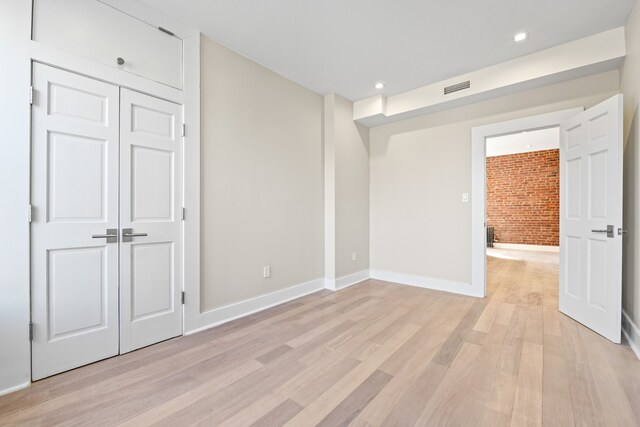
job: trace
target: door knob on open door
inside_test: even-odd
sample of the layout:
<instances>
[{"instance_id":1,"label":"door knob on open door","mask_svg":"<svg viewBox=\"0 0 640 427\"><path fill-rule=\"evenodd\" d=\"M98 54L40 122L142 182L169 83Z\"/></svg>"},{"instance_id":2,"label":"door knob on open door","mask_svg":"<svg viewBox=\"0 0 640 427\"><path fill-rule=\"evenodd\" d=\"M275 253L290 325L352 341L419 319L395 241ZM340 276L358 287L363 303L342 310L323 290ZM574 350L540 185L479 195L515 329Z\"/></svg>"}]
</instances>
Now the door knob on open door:
<instances>
[{"instance_id":1,"label":"door knob on open door","mask_svg":"<svg viewBox=\"0 0 640 427\"><path fill-rule=\"evenodd\" d=\"M612 225L607 225L607 229L601 230L603 229L592 229L591 232L596 233L606 233L607 235L607 237L612 238L614 237L614 226Z\"/></svg>"},{"instance_id":2,"label":"door knob on open door","mask_svg":"<svg viewBox=\"0 0 640 427\"><path fill-rule=\"evenodd\" d=\"M125 242L129 242L133 241L133 237L142 237L147 236L147 233L133 233L133 229L129 228L126 228L122 230L122 241Z\"/></svg>"}]
</instances>

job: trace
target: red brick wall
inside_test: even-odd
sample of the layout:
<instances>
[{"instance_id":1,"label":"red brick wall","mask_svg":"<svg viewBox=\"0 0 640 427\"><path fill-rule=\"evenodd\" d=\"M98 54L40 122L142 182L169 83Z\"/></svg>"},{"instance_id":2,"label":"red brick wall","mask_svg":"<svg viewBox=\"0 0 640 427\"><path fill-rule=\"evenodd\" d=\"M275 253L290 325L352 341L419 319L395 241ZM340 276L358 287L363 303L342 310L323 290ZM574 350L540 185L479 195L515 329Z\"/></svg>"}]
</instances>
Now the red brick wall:
<instances>
[{"instance_id":1,"label":"red brick wall","mask_svg":"<svg viewBox=\"0 0 640 427\"><path fill-rule=\"evenodd\" d=\"M546 150L528 153L491 157L487 158L487 226L494 226L496 242L505 243L559 246L559 150Z\"/></svg>"}]
</instances>

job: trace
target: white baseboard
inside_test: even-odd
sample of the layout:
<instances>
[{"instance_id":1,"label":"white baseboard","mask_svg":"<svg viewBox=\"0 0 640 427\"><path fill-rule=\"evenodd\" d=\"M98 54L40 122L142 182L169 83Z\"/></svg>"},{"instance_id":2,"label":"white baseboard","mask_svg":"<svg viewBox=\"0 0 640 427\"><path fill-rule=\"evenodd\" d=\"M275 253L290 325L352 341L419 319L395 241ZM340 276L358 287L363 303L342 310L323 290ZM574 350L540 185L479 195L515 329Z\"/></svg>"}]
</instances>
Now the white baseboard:
<instances>
[{"instance_id":1,"label":"white baseboard","mask_svg":"<svg viewBox=\"0 0 640 427\"><path fill-rule=\"evenodd\" d=\"M338 290L351 286L369 279L370 277L370 270L363 270L358 272L338 278L335 282L335 289Z\"/></svg>"},{"instance_id":2,"label":"white baseboard","mask_svg":"<svg viewBox=\"0 0 640 427\"><path fill-rule=\"evenodd\" d=\"M363 270L358 272L354 273L335 279L331 279L325 278L325 289L334 291L342 289L356 284L369 279L370 277L370 270Z\"/></svg>"},{"instance_id":3,"label":"white baseboard","mask_svg":"<svg viewBox=\"0 0 640 427\"><path fill-rule=\"evenodd\" d=\"M483 297L483 290L474 289L470 283L460 282L409 274L385 271L377 270L370 270L370 278L394 283L453 293L477 297Z\"/></svg>"},{"instance_id":4,"label":"white baseboard","mask_svg":"<svg viewBox=\"0 0 640 427\"><path fill-rule=\"evenodd\" d=\"M22 384L1 390L0 391L0 396L1 396L15 392L26 388L30 386L32 382L27 382Z\"/></svg>"},{"instance_id":5,"label":"white baseboard","mask_svg":"<svg viewBox=\"0 0 640 427\"><path fill-rule=\"evenodd\" d=\"M184 335L190 335L255 313L316 292L325 288L325 280L321 278L297 285L243 301L207 311L200 315L199 327L193 330L185 331Z\"/></svg>"},{"instance_id":6,"label":"white baseboard","mask_svg":"<svg viewBox=\"0 0 640 427\"><path fill-rule=\"evenodd\" d=\"M640 359L640 328L636 325L634 323L626 312L622 309L622 331L630 346L635 355Z\"/></svg>"},{"instance_id":7,"label":"white baseboard","mask_svg":"<svg viewBox=\"0 0 640 427\"><path fill-rule=\"evenodd\" d=\"M335 291L336 289L336 279L332 279L326 278L324 280L324 288L328 290Z\"/></svg>"},{"instance_id":8,"label":"white baseboard","mask_svg":"<svg viewBox=\"0 0 640 427\"><path fill-rule=\"evenodd\" d=\"M535 251L554 252L559 252L559 246L534 245L522 244L498 243L494 243L494 248L499 249L525 250Z\"/></svg>"}]
</instances>

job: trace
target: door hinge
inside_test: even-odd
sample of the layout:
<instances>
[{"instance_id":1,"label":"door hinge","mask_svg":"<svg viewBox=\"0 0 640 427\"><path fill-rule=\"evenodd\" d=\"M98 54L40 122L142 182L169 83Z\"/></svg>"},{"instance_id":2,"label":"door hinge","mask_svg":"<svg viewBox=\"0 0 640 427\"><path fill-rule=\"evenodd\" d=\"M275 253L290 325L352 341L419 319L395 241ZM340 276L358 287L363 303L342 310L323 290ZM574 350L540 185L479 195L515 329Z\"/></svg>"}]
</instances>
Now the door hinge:
<instances>
[{"instance_id":1,"label":"door hinge","mask_svg":"<svg viewBox=\"0 0 640 427\"><path fill-rule=\"evenodd\" d=\"M182 126L182 132L181 136L184 137L186 136L186 124L183 123Z\"/></svg>"},{"instance_id":2,"label":"door hinge","mask_svg":"<svg viewBox=\"0 0 640 427\"><path fill-rule=\"evenodd\" d=\"M181 303L184 304L185 304L185 291L182 291L181 296Z\"/></svg>"},{"instance_id":3,"label":"door hinge","mask_svg":"<svg viewBox=\"0 0 640 427\"><path fill-rule=\"evenodd\" d=\"M33 341L34 331L34 327L33 322L30 321L29 324L29 340L32 341Z\"/></svg>"},{"instance_id":4,"label":"door hinge","mask_svg":"<svg viewBox=\"0 0 640 427\"><path fill-rule=\"evenodd\" d=\"M184 221L186 217L186 208L184 207L182 207L181 212L181 220Z\"/></svg>"},{"instance_id":5,"label":"door hinge","mask_svg":"<svg viewBox=\"0 0 640 427\"><path fill-rule=\"evenodd\" d=\"M176 35L172 32L162 27L158 27L158 30L167 34L171 36L175 36Z\"/></svg>"},{"instance_id":6,"label":"door hinge","mask_svg":"<svg viewBox=\"0 0 640 427\"><path fill-rule=\"evenodd\" d=\"M29 104L32 105L33 105L34 97L34 90L33 86L30 86L29 89Z\"/></svg>"},{"instance_id":7,"label":"door hinge","mask_svg":"<svg viewBox=\"0 0 640 427\"><path fill-rule=\"evenodd\" d=\"M27 210L27 218L29 223L32 223L33 219L33 206L30 204L29 203Z\"/></svg>"}]
</instances>

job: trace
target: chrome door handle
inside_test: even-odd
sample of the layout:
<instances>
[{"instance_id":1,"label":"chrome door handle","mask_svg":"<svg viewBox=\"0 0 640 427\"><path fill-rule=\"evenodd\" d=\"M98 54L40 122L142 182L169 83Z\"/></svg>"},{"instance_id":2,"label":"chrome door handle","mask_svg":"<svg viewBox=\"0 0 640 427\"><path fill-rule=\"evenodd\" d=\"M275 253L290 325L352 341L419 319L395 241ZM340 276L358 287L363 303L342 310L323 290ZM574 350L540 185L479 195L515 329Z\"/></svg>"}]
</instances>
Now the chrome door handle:
<instances>
[{"instance_id":1,"label":"chrome door handle","mask_svg":"<svg viewBox=\"0 0 640 427\"><path fill-rule=\"evenodd\" d=\"M606 233L607 235L607 237L612 238L614 237L614 226L612 225L607 225L607 229L592 229L591 232L596 233Z\"/></svg>"},{"instance_id":2,"label":"chrome door handle","mask_svg":"<svg viewBox=\"0 0 640 427\"><path fill-rule=\"evenodd\" d=\"M118 234L117 229L107 229L105 234L100 234L92 235L92 238L96 239L97 238L105 238L107 239L106 243L117 243L118 239Z\"/></svg>"},{"instance_id":3,"label":"chrome door handle","mask_svg":"<svg viewBox=\"0 0 640 427\"><path fill-rule=\"evenodd\" d=\"M132 228L126 228L122 230L122 241L125 242L129 242L133 241L133 237L142 237L147 236L147 233L134 233Z\"/></svg>"}]
</instances>

